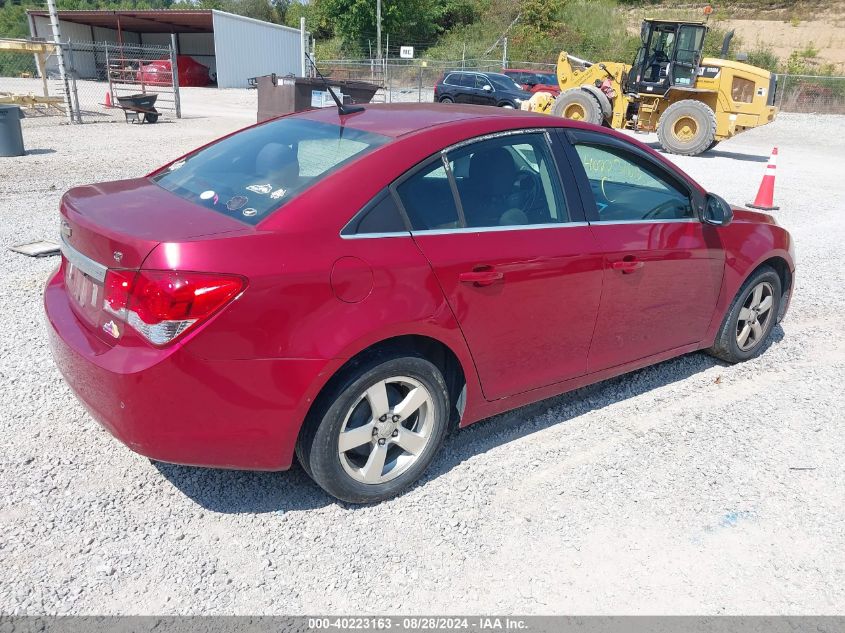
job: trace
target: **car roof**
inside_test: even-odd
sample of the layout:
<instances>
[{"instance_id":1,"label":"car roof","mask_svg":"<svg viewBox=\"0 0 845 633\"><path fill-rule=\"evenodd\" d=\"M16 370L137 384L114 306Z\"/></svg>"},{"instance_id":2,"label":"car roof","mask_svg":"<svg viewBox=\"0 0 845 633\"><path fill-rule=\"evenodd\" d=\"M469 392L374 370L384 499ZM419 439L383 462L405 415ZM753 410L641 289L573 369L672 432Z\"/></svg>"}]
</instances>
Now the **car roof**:
<instances>
[{"instance_id":1,"label":"car roof","mask_svg":"<svg viewBox=\"0 0 845 633\"><path fill-rule=\"evenodd\" d=\"M341 117L335 107L330 107L302 112L291 116L339 125L342 124L355 129L371 132L395 138L436 126L479 118L503 117L535 121L545 126L550 122L548 115L477 105L421 103L396 103L392 104L366 104L362 112Z\"/></svg>"}]
</instances>

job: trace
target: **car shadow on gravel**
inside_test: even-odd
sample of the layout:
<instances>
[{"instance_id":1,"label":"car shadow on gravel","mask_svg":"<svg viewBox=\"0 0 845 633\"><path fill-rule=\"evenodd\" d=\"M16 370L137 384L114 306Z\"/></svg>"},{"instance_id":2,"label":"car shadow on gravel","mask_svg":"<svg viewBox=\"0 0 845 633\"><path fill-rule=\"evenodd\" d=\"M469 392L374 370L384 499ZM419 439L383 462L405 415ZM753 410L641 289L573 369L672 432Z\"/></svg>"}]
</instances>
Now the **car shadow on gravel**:
<instances>
[{"instance_id":1,"label":"car shadow on gravel","mask_svg":"<svg viewBox=\"0 0 845 633\"><path fill-rule=\"evenodd\" d=\"M728 365L702 352L696 352L507 412L479 422L459 431L450 434L436 459L424 476L412 489L438 478L466 460L497 447L560 424L565 424L582 415L688 378L715 366L727 367ZM282 472L256 472L190 467L152 461L154 467L178 490L207 510L228 514L303 511L334 505L353 510L358 507L341 502L327 495L314 483L296 462L290 470ZM783 338L783 330L779 324L773 330L762 353Z\"/></svg>"}]
</instances>

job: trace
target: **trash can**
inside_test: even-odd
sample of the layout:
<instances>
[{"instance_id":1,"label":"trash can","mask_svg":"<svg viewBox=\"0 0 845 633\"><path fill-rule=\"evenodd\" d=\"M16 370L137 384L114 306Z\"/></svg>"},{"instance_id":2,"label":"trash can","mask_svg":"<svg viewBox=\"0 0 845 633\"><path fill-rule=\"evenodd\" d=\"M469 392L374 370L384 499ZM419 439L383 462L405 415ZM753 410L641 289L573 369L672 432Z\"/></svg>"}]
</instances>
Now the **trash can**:
<instances>
[{"instance_id":1,"label":"trash can","mask_svg":"<svg viewBox=\"0 0 845 633\"><path fill-rule=\"evenodd\" d=\"M20 119L25 116L19 106L13 105L0 104L0 157L4 157L21 156L25 153L21 128Z\"/></svg>"}]
</instances>

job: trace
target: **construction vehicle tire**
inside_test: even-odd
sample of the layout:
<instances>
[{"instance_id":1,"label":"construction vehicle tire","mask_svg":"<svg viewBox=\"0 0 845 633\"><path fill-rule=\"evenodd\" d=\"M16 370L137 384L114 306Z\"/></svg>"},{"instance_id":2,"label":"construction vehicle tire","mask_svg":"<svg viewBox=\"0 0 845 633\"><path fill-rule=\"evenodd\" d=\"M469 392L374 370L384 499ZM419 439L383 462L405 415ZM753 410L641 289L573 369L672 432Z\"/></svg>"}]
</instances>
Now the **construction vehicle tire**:
<instances>
[{"instance_id":1,"label":"construction vehicle tire","mask_svg":"<svg viewBox=\"0 0 845 633\"><path fill-rule=\"evenodd\" d=\"M579 88L573 88L561 93L555 100L552 109L552 115L599 125L602 123L602 114L600 105L593 95Z\"/></svg>"},{"instance_id":2,"label":"construction vehicle tire","mask_svg":"<svg viewBox=\"0 0 845 633\"><path fill-rule=\"evenodd\" d=\"M704 103L688 99L674 103L667 108L660 118L657 128L658 139L662 147L668 152L675 154L693 156L698 155L708 150L714 142L716 130L716 117L712 109Z\"/></svg>"}]
</instances>

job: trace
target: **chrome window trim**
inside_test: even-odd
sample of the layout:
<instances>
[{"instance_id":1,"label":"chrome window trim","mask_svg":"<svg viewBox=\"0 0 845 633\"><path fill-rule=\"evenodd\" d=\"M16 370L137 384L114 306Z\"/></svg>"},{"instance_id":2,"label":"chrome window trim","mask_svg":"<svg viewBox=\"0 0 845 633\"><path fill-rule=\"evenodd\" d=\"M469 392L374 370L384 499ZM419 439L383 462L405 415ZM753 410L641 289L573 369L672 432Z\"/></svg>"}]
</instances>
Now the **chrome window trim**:
<instances>
[{"instance_id":1,"label":"chrome window trim","mask_svg":"<svg viewBox=\"0 0 845 633\"><path fill-rule=\"evenodd\" d=\"M483 135L464 140L449 146L439 152L444 155L451 151L468 145L487 140L510 136L526 134L548 134L548 127L530 128L515 129L496 132Z\"/></svg>"},{"instance_id":2,"label":"chrome window trim","mask_svg":"<svg viewBox=\"0 0 845 633\"><path fill-rule=\"evenodd\" d=\"M358 239L390 238L401 237L410 237L413 235L408 231L397 232L368 233L347 235L340 234L341 239L351 240Z\"/></svg>"},{"instance_id":3,"label":"chrome window trim","mask_svg":"<svg viewBox=\"0 0 845 633\"><path fill-rule=\"evenodd\" d=\"M611 225L615 224L624 225L630 224L665 223L700 223L700 220L696 218L683 218L679 219L651 219L629 220L601 220L590 222L593 225Z\"/></svg>"},{"instance_id":4,"label":"chrome window trim","mask_svg":"<svg viewBox=\"0 0 845 633\"><path fill-rule=\"evenodd\" d=\"M413 230L409 233L413 236L419 235L423 236L428 235L441 235L457 233L481 233L526 230L549 229L559 229L581 227L586 227L590 224L586 222L562 222L560 223L530 224L526 225L516 225L485 227L468 227L444 229Z\"/></svg>"},{"instance_id":5,"label":"chrome window trim","mask_svg":"<svg viewBox=\"0 0 845 633\"><path fill-rule=\"evenodd\" d=\"M101 282L105 281L107 271L107 267L83 254L68 244L64 236L62 235L60 249L65 258L75 267L82 271L85 274Z\"/></svg>"}]
</instances>

